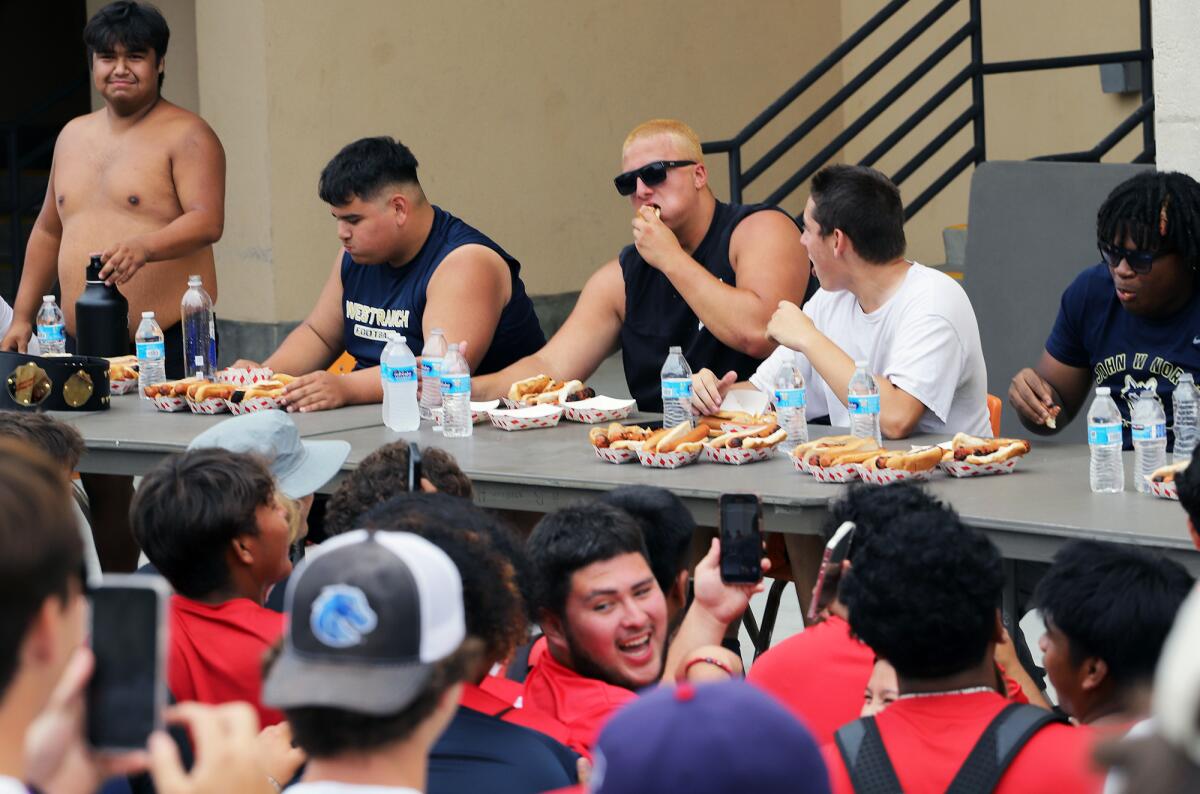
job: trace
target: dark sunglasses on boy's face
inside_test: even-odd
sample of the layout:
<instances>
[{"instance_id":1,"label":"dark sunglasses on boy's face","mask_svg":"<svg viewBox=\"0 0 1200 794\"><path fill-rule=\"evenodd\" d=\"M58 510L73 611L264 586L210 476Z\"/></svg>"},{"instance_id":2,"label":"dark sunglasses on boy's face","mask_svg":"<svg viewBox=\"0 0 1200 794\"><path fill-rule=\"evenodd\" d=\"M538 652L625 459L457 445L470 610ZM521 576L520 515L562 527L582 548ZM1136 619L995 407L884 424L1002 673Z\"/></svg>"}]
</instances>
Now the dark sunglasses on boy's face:
<instances>
[{"instance_id":1,"label":"dark sunglasses on boy's face","mask_svg":"<svg viewBox=\"0 0 1200 794\"><path fill-rule=\"evenodd\" d=\"M694 165L696 161L686 160L668 160L651 162L637 169L625 172L614 178L614 183L619 194L623 196L633 195L637 188L637 181L639 177L646 186L655 186L665 181L668 169L683 166Z\"/></svg>"},{"instance_id":2,"label":"dark sunglasses on boy's face","mask_svg":"<svg viewBox=\"0 0 1200 794\"><path fill-rule=\"evenodd\" d=\"M1128 249L1099 240L1098 246L1103 259L1109 267L1113 269L1117 268L1122 260L1127 262L1131 270L1138 274L1150 273L1154 260L1169 253L1164 251L1148 251L1133 249Z\"/></svg>"}]
</instances>

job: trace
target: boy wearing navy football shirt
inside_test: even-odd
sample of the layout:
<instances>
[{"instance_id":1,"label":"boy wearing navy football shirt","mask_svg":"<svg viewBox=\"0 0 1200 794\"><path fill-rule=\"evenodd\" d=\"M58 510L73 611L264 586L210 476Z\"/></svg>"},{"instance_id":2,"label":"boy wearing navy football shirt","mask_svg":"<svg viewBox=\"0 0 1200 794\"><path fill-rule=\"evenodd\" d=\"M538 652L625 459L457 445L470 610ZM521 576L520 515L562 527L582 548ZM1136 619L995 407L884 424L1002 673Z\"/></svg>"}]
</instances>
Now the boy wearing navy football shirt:
<instances>
[{"instance_id":1,"label":"boy wearing navy football shirt","mask_svg":"<svg viewBox=\"0 0 1200 794\"><path fill-rule=\"evenodd\" d=\"M1109 386L1121 412L1125 449L1131 448L1129 421L1132 408L1143 392L1152 392L1162 404L1167 418L1169 445L1173 445L1172 392L1183 372L1200 373L1200 300L1195 289L1200 262L1200 183L1183 173L1148 172L1139 174L1113 189L1098 213L1098 245L1104 261L1082 272L1063 294L1060 311L1037 366L1023 369L1013 378L1008 397L1027 429L1045 436L1057 432L1088 404L1090 391L1097 386Z\"/></svg>"}]
</instances>

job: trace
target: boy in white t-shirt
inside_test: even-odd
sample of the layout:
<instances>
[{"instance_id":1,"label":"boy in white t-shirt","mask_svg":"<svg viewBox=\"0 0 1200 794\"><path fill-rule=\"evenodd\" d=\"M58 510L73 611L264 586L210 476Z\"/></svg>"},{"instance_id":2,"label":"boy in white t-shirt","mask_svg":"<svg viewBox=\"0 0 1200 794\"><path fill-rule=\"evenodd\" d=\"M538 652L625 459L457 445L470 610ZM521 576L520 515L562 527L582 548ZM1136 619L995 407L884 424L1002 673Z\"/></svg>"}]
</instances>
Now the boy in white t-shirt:
<instances>
[{"instance_id":1,"label":"boy in white t-shirt","mask_svg":"<svg viewBox=\"0 0 1200 794\"><path fill-rule=\"evenodd\" d=\"M706 413L716 412L729 389L756 388L770 395L781 364L793 355L806 380L808 417L828 416L833 426L848 426L847 391L857 361L866 361L880 388L880 430L885 438L904 438L914 433L991 435L987 404L986 373L976 319L964 290L949 276L905 259L904 214L898 188L882 173L861 166L833 165L814 176L811 195L804 210L804 243L822 287L802 310L793 303L782 301L768 325L768 336L781 344L747 382L737 383L732 372L719 379L707 368L694 375L693 409Z\"/></svg>"}]
</instances>

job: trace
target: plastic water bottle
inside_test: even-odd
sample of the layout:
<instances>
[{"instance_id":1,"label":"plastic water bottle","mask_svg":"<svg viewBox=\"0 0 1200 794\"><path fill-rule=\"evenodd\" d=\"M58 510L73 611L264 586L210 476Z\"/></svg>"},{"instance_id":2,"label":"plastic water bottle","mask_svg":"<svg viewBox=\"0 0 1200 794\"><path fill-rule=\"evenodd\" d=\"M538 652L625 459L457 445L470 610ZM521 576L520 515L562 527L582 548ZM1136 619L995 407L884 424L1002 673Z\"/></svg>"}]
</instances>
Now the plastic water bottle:
<instances>
[{"instance_id":1,"label":"plastic water bottle","mask_svg":"<svg viewBox=\"0 0 1200 794\"><path fill-rule=\"evenodd\" d=\"M442 405L440 382L443 359L447 352L447 345L442 329L434 328L426 340L421 354L420 377L420 418L432 420L432 409Z\"/></svg>"},{"instance_id":2,"label":"plastic water bottle","mask_svg":"<svg viewBox=\"0 0 1200 794\"><path fill-rule=\"evenodd\" d=\"M785 358L776 379L773 400L779 425L786 431L787 437L782 446L789 451L797 445L808 441L808 434L806 418L806 395L804 379L793 355Z\"/></svg>"},{"instance_id":3,"label":"plastic water bottle","mask_svg":"<svg viewBox=\"0 0 1200 794\"><path fill-rule=\"evenodd\" d=\"M1132 435L1135 457L1135 480L1136 490L1140 492L1151 492L1147 477L1166 463L1166 430L1164 409L1153 391L1144 391L1134 405L1131 419Z\"/></svg>"},{"instance_id":4,"label":"plastic water bottle","mask_svg":"<svg viewBox=\"0 0 1200 794\"><path fill-rule=\"evenodd\" d=\"M1191 461L1197 441L1198 425L1197 407L1200 397L1192 373L1182 373L1173 394L1174 442L1173 462Z\"/></svg>"},{"instance_id":5,"label":"plastic water bottle","mask_svg":"<svg viewBox=\"0 0 1200 794\"><path fill-rule=\"evenodd\" d=\"M383 410L383 422L389 429L399 432L407 432L417 430L421 424L417 401L417 376L415 356L408 347L403 336L392 333L381 356L381 377L384 397Z\"/></svg>"},{"instance_id":6,"label":"plastic water bottle","mask_svg":"<svg viewBox=\"0 0 1200 794\"><path fill-rule=\"evenodd\" d=\"M144 311L135 336L136 353L139 367L139 391L144 399L151 399L145 396L145 387L165 381L165 348L164 335L155 318L154 311Z\"/></svg>"},{"instance_id":7,"label":"plastic water bottle","mask_svg":"<svg viewBox=\"0 0 1200 794\"><path fill-rule=\"evenodd\" d=\"M855 371L848 385L848 406L851 434L860 438L873 438L877 446L882 446L880 423L880 402L878 386L865 361L855 361Z\"/></svg>"},{"instance_id":8,"label":"plastic water bottle","mask_svg":"<svg viewBox=\"0 0 1200 794\"><path fill-rule=\"evenodd\" d=\"M443 420L443 433L446 438L471 437L473 430L470 402L471 390L471 378L468 364L460 352L458 344L449 344L448 350L441 364L440 393L444 415Z\"/></svg>"},{"instance_id":9,"label":"plastic water bottle","mask_svg":"<svg viewBox=\"0 0 1200 794\"><path fill-rule=\"evenodd\" d=\"M1090 407L1087 416L1088 441L1090 453L1090 486L1093 493L1116 493L1124 491L1125 479L1122 455L1123 444L1121 415L1108 387L1096 387L1095 398Z\"/></svg>"},{"instance_id":10,"label":"plastic water bottle","mask_svg":"<svg viewBox=\"0 0 1200 794\"><path fill-rule=\"evenodd\" d=\"M181 305L182 327L184 346L184 369L185 377L201 377L211 381L216 365L216 352L215 319L212 300L203 287L200 275L189 275L188 280L188 288L183 297Z\"/></svg>"},{"instance_id":11,"label":"plastic water bottle","mask_svg":"<svg viewBox=\"0 0 1200 794\"><path fill-rule=\"evenodd\" d=\"M663 427L672 428L684 422L693 425L693 416L691 410L692 386L692 371L679 346L671 346L667 357L661 371L661 391L663 406Z\"/></svg>"},{"instance_id":12,"label":"plastic water bottle","mask_svg":"<svg viewBox=\"0 0 1200 794\"><path fill-rule=\"evenodd\" d=\"M42 355L65 353L65 343L66 337L64 317L54 295L43 295L43 303L36 316L36 334Z\"/></svg>"}]
</instances>

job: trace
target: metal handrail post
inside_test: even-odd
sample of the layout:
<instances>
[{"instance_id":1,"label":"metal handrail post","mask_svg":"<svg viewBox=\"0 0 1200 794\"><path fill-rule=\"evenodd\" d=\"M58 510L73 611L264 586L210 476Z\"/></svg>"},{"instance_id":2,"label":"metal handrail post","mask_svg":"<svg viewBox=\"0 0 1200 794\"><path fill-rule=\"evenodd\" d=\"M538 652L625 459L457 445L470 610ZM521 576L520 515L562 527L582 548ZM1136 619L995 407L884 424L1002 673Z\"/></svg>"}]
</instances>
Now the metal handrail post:
<instances>
[{"instance_id":1,"label":"metal handrail post","mask_svg":"<svg viewBox=\"0 0 1200 794\"><path fill-rule=\"evenodd\" d=\"M1153 48L1152 31L1151 0L1140 0L1139 6L1140 16L1140 40L1143 53L1141 76L1141 89L1143 105L1153 100ZM1154 114L1150 114L1143 121L1143 152L1153 151L1155 143Z\"/></svg>"},{"instance_id":2,"label":"metal handrail post","mask_svg":"<svg viewBox=\"0 0 1200 794\"><path fill-rule=\"evenodd\" d=\"M986 160L986 148L984 96L983 49L983 36L981 0L970 0L969 6L971 22L973 27L971 42L972 80L972 105L975 110L973 125L975 162L976 166Z\"/></svg>"}]
</instances>

